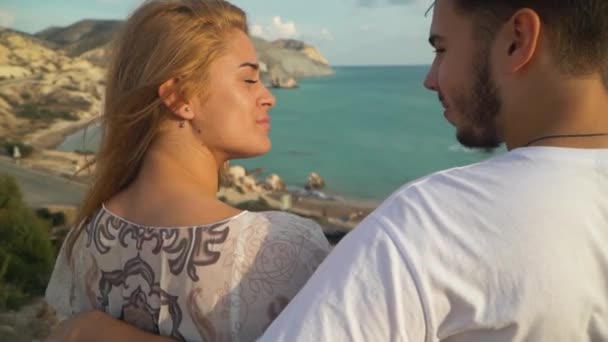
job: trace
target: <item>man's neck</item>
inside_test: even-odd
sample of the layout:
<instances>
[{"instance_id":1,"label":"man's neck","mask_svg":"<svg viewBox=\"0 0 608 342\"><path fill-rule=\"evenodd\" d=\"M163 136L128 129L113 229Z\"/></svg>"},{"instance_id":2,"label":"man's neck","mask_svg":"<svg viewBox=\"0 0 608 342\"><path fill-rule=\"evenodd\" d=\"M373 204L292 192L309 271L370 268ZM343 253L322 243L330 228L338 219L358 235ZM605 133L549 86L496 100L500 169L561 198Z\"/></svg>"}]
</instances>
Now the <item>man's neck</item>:
<instances>
[{"instance_id":1,"label":"man's neck","mask_svg":"<svg viewBox=\"0 0 608 342\"><path fill-rule=\"evenodd\" d=\"M519 101L519 108L515 109L520 115L505 125L505 140L509 150L520 147L529 146L548 146L582 148L608 148L608 92L600 79L578 79L576 80L565 80L557 86L542 92L543 96L537 99L530 98L526 101Z\"/></svg>"}]
</instances>

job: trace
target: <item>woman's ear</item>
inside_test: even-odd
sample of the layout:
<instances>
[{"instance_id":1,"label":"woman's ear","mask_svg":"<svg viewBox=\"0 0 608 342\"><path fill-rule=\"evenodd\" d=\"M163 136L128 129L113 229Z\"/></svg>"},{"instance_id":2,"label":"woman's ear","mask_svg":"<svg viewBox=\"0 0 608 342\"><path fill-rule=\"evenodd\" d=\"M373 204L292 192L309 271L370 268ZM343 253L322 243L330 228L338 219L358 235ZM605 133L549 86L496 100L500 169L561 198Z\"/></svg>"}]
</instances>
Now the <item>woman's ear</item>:
<instances>
[{"instance_id":1,"label":"woman's ear","mask_svg":"<svg viewBox=\"0 0 608 342\"><path fill-rule=\"evenodd\" d=\"M169 108L174 115L183 120L191 120L195 117L191 107L189 103L183 101L174 90L175 85L179 82L179 79L174 78L167 81L161 84L158 90L158 94L167 108Z\"/></svg>"}]
</instances>

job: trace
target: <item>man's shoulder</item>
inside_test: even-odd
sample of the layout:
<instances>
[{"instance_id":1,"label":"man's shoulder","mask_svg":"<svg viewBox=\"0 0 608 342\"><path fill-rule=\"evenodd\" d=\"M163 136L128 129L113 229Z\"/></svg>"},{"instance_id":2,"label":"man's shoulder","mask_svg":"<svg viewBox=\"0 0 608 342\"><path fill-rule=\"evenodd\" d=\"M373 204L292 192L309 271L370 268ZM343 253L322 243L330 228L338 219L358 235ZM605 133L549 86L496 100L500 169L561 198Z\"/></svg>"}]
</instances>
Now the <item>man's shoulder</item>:
<instances>
[{"instance_id":1,"label":"man's shoulder","mask_svg":"<svg viewBox=\"0 0 608 342\"><path fill-rule=\"evenodd\" d=\"M482 162L438 171L407 183L403 185L384 201L381 207L388 206L396 202L400 203L413 201L418 203L421 201L427 200L435 194L438 196L437 200L445 199L447 200L446 196L456 192L460 196L465 196L470 193L467 189L479 191L484 188L499 186L510 181L503 176L510 174L506 170L510 167L513 159L513 155L502 155L494 157Z\"/></svg>"},{"instance_id":2,"label":"man's shoulder","mask_svg":"<svg viewBox=\"0 0 608 342\"><path fill-rule=\"evenodd\" d=\"M504 215L513 210L512 206L514 199L523 198L522 193L526 188L528 180L520 175L527 172L528 166L518 166L518 155L508 153L474 164L440 171L405 184L384 201L360 226L365 230L364 226L380 227L395 239L406 236L410 239L423 241L428 240L442 241L446 235L459 234L486 234L489 225L481 225L481 221L497 225L504 221Z\"/></svg>"}]
</instances>

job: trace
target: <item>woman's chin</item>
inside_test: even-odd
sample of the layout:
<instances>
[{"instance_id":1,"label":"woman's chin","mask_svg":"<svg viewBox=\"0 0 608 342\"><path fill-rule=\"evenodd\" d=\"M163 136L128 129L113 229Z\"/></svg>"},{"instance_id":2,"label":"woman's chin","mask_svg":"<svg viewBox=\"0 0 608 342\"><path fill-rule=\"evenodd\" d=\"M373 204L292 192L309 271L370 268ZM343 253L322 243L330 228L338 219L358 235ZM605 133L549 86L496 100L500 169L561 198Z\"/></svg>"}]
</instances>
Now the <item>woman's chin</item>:
<instances>
[{"instance_id":1,"label":"woman's chin","mask_svg":"<svg viewBox=\"0 0 608 342\"><path fill-rule=\"evenodd\" d=\"M270 151L272 147L272 144L269 138L270 137L265 137L265 139L263 139L255 145L255 150L254 148L252 152L253 156L252 157L264 155Z\"/></svg>"},{"instance_id":2,"label":"woman's chin","mask_svg":"<svg viewBox=\"0 0 608 342\"><path fill-rule=\"evenodd\" d=\"M265 141L261 141L255 144L252 144L246 147L248 148L242 150L237 153L230 159L242 159L253 158L261 156L267 154L271 150L272 144L269 138Z\"/></svg>"}]
</instances>

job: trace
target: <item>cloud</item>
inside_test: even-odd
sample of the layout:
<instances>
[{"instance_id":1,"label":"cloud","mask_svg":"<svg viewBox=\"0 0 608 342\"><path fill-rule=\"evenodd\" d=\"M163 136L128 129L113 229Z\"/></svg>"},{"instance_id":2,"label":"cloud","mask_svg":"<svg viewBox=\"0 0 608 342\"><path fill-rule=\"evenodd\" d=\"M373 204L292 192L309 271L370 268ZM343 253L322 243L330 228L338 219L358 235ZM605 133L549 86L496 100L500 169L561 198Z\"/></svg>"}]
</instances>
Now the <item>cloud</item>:
<instances>
[{"instance_id":1,"label":"cloud","mask_svg":"<svg viewBox=\"0 0 608 342\"><path fill-rule=\"evenodd\" d=\"M258 36L269 40L273 40L283 38L294 38L299 36L299 33L295 23L291 21L285 21L279 16L274 16L270 22L265 24L261 24L257 23L250 26L250 31L253 36Z\"/></svg>"},{"instance_id":2,"label":"cloud","mask_svg":"<svg viewBox=\"0 0 608 342\"><path fill-rule=\"evenodd\" d=\"M263 26L258 24L253 24L255 25L251 25L250 30L250 34L253 36L259 37L263 37L264 35L264 30Z\"/></svg>"},{"instance_id":3,"label":"cloud","mask_svg":"<svg viewBox=\"0 0 608 342\"><path fill-rule=\"evenodd\" d=\"M283 23L281 17L277 16L276 15L273 19L273 23L272 28L279 34L283 36L287 36L291 37L297 35L297 31L296 28L295 23L291 22L287 22Z\"/></svg>"},{"instance_id":4,"label":"cloud","mask_svg":"<svg viewBox=\"0 0 608 342\"><path fill-rule=\"evenodd\" d=\"M334 42L335 38L331 31L325 27L320 29L310 30L305 34L301 38L301 39L310 43L317 44L321 44L325 42Z\"/></svg>"},{"instance_id":5,"label":"cloud","mask_svg":"<svg viewBox=\"0 0 608 342\"><path fill-rule=\"evenodd\" d=\"M327 41L334 41L334 37L332 33L326 28L322 28L319 34L320 38Z\"/></svg>"},{"instance_id":6,"label":"cloud","mask_svg":"<svg viewBox=\"0 0 608 342\"><path fill-rule=\"evenodd\" d=\"M15 20L15 16L11 13L5 10L1 9L0 10L0 26L3 27L10 27L14 24Z\"/></svg>"},{"instance_id":7,"label":"cloud","mask_svg":"<svg viewBox=\"0 0 608 342\"><path fill-rule=\"evenodd\" d=\"M407 5L411 4L415 2L415 0L355 0L355 2L358 6L365 7L379 7L389 5Z\"/></svg>"}]
</instances>

